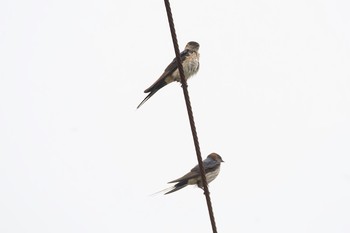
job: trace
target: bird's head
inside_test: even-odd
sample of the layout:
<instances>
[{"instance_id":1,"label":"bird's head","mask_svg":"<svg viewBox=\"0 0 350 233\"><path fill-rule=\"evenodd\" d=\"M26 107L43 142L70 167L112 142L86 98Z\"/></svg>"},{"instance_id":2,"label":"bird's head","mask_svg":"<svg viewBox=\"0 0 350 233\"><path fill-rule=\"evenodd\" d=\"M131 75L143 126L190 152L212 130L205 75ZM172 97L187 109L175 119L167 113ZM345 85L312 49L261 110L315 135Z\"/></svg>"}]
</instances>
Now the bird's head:
<instances>
[{"instance_id":1,"label":"bird's head","mask_svg":"<svg viewBox=\"0 0 350 233\"><path fill-rule=\"evenodd\" d=\"M185 48L186 49L190 51L194 51L196 52L198 51L200 46L197 42L191 41L189 42L188 42Z\"/></svg>"},{"instance_id":2,"label":"bird's head","mask_svg":"<svg viewBox=\"0 0 350 233\"><path fill-rule=\"evenodd\" d=\"M216 153L212 153L208 155L208 158L211 158L213 160L222 163L220 162L224 162L220 155L219 155Z\"/></svg>"}]
</instances>

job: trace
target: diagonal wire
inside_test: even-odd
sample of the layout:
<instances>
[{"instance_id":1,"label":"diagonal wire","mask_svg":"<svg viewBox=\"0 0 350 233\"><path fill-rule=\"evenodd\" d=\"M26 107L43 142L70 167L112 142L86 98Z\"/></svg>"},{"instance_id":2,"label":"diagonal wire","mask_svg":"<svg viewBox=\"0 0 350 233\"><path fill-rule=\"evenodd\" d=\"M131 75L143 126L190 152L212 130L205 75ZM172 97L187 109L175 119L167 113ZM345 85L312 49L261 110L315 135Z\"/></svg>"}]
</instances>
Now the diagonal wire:
<instances>
[{"instance_id":1,"label":"diagonal wire","mask_svg":"<svg viewBox=\"0 0 350 233\"><path fill-rule=\"evenodd\" d=\"M180 75L185 100L189 119L193 137L195 147L202 180L203 184L204 192L206 199L209 214L211 222L213 233L217 233L216 225L213 211L208 187L207 182L205 175L205 171L202 160L199 143L197 134L191 105L187 87L188 87L187 82L185 78L183 68L180 57L180 52L178 47L178 43L176 34L170 5L169 0L164 0L165 5L172 38L177 62Z\"/></svg>"}]
</instances>

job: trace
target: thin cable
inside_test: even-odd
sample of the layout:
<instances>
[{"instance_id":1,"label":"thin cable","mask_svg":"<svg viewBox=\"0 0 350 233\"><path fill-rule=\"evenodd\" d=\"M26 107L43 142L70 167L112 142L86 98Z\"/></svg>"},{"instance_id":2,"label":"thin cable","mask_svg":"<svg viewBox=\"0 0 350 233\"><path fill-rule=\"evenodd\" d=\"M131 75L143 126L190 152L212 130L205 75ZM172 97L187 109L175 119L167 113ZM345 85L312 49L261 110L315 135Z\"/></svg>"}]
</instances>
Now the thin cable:
<instances>
[{"instance_id":1,"label":"thin cable","mask_svg":"<svg viewBox=\"0 0 350 233\"><path fill-rule=\"evenodd\" d=\"M181 80L182 87L187 109L190 124L196 152L202 180L205 195L209 214L211 222L213 233L217 233L216 225L212 206L208 187L201 155L199 143L197 134L191 105L187 87L188 87L187 82L185 78L183 68L180 57L180 53L174 24L170 5L169 0L164 0L165 5L166 9L172 38L177 62Z\"/></svg>"}]
</instances>

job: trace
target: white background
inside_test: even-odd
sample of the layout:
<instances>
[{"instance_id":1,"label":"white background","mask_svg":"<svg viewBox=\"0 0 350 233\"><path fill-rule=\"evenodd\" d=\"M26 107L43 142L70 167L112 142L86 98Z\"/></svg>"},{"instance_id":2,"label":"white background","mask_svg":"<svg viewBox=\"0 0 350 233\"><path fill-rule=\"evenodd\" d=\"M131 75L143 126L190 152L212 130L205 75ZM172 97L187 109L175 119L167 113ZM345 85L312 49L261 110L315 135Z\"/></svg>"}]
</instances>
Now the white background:
<instances>
[{"instance_id":1,"label":"white background","mask_svg":"<svg viewBox=\"0 0 350 233\"><path fill-rule=\"evenodd\" d=\"M172 84L162 89L137 111L137 106L146 95L142 92L157 79L174 56L174 52L163 1L77 1L39 1L1 0L0 5L0 233L92 232L212 232L204 199L201 189L189 187L167 196L151 194L169 186L167 182L184 174L197 163L180 83ZM200 43L201 67L197 75L189 80L189 89L203 157L215 150L225 160L218 178L209 186L219 232L314 233L330 232L335 233L350 231L350 1L321 0L269 1L221 1L195 0L171 2L180 47L181 51L187 42L193 40Z\"/></svg>"}]
</instances>

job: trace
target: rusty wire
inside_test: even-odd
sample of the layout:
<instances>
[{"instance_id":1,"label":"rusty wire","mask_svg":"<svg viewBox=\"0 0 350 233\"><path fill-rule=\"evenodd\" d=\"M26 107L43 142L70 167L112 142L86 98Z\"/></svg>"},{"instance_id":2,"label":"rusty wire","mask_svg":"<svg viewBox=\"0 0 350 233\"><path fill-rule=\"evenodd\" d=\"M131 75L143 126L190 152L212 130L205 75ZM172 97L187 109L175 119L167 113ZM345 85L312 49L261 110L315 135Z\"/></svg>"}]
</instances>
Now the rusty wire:
<instances>
[{"instance_id":1,"label":"rusty wire","mask_svg":"<svg viewBox=\"0 0 350 233\"><path fill-rule=\"evenodd\" d=\"M164 0L165 5L170 29L177 61L179 72L180 74L182 87L185 100L189 119L197 157L198 163L200 169L201 177L202 181L207 204L209 214L211 222L213 233L217 233L216 225L212 206L207 182L205 174L205 170L203 164L200 149L198 138L195 125L192 109L187 87L188 87L187 82L185 78L183 68L180 57L180 53L174 24L170 5L169 0Z\"/></svg>"}]
</instances>

